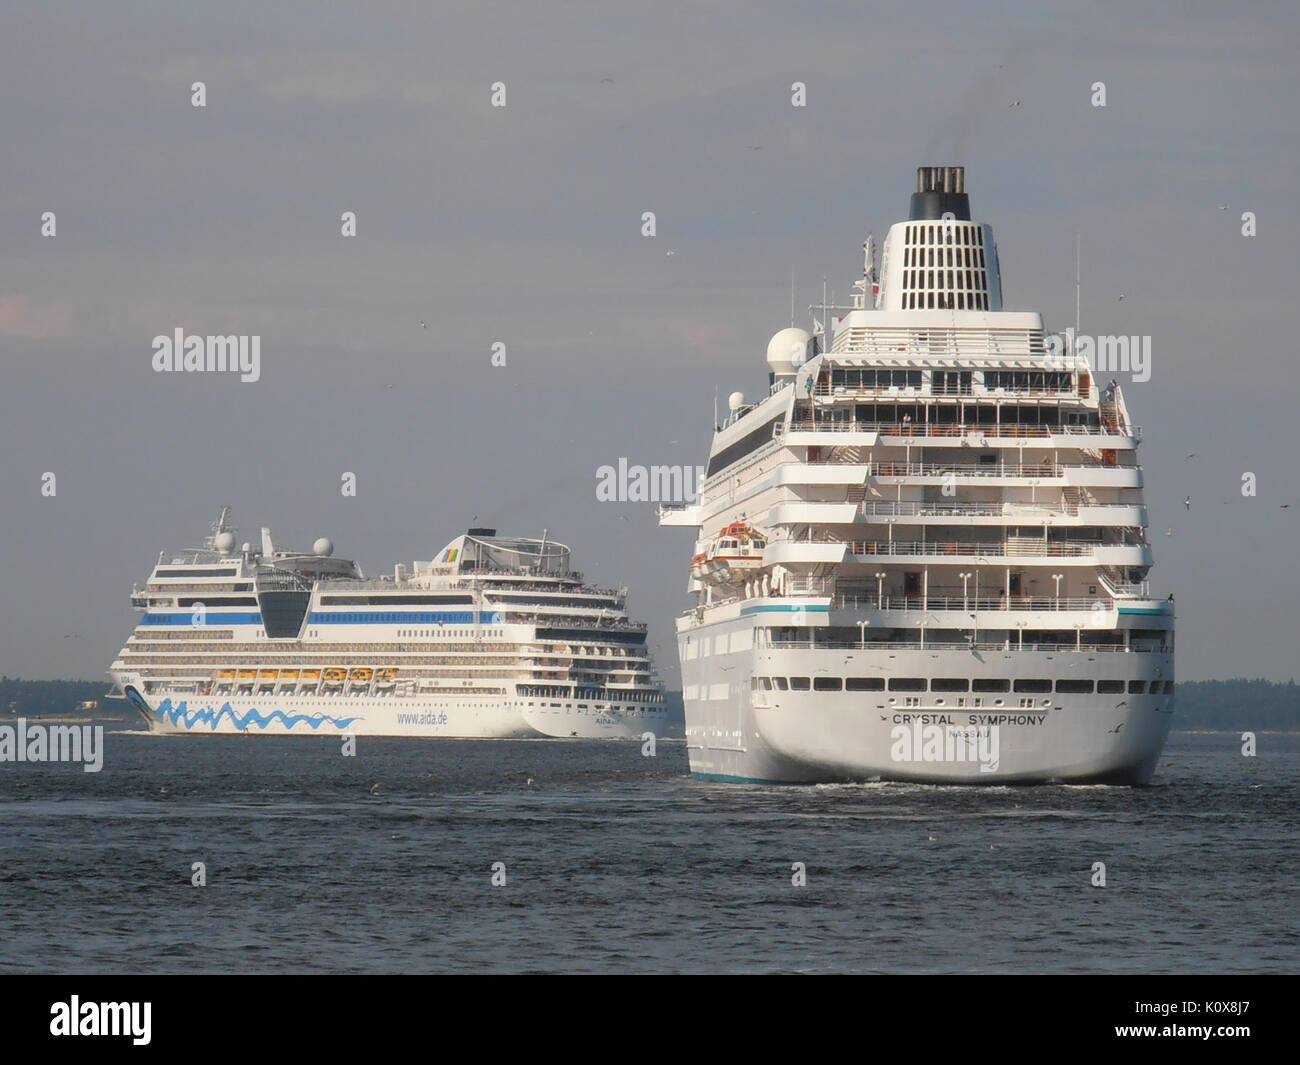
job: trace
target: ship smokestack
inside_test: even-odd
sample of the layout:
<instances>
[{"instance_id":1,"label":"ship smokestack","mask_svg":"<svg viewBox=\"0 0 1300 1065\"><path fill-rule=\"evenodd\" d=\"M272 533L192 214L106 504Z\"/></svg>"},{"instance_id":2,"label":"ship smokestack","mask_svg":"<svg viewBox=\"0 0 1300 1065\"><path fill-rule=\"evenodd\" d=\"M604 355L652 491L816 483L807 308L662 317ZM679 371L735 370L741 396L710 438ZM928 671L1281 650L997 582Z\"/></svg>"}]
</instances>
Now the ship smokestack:
<instances>
[{"instance_id":1,"label":"ship smokestack","mask_svg":"<svg viewBox=\"0 0 1300 1065\"><path fill-rule=\"evenodd\" d=\"M969 199L964 186L964 166L921 166L917 172L917 191L911 196L909 220L923 220L940 219L948 212L955 220L969 221L971 217Z\"/></svg>"}]
</instances>

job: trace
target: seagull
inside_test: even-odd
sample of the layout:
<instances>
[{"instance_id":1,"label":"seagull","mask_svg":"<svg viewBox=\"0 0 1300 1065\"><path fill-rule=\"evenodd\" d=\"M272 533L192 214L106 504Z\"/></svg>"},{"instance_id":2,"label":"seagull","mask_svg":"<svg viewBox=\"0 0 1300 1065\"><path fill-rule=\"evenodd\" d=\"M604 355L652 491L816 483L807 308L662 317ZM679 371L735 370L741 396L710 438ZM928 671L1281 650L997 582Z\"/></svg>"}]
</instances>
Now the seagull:
<instances>
[{"instance_id":1,"label":"seagull","mask_svg":"<svg viewBox=\"0 0 1300 1065\"><path fill-rule=\"evenodd\" d=\"M1128 705L1127 700L1123 700L1115 705L1115 709Z\"/></svg>"},{"instance_id":2,"label":"seagull","mask_svg":"<svg viewBox=\"0 0 1300 1065\"><path fill-rule=\"evenodd\" d=\"M1125 298L1125 294L1120 293L1118 297L1118 301L1123 301Z\"/></svg>"},{"instance_id":3,"label":"seagull","mask_svg":"<svg viewBox=\"0 0 1300 1065\"><path fill-rule=\"evenodd\" d=\"M1010 108L1015 108L1021 106L1021 100L1017 100L1007 106Z\"/></svg>"},{"instance_id":4,"label":"seagull","mask_svg":"<svg viewBox=\"0 0 1300 1065\"><path fill-rule=\"evenodd\" d=\"M1286 509L1290 507L1290 504L1281 504L1280 507L1282 509Z\"/></svg>"},{"instance_id":5,"label":"seagull","mask_svg":"<svg viewBox=\"0 0 1300 1065\"><path fill-rule=\"evenodd\" d=\"M1227 211L1229 209L1228 205L1224 204L1219 206L1219 210L1223 211Z\"/></svg>"},{"instance_id":6,"label":"seagull","mask_svg":"<svg viewBox=\"0 0 1300 1065\"><path fill-rule=\"evenodd\" d=\"M674 249L670 249L666 251L666 256L672 256L676 254Z\"/></svg>"},{"instance_id":7,"label":"seagull","mask_svg":"<svg viewBox=\"0 0 1300 1065\"><path fill-rule=\"evenodd\" d=\"M601 84L613 84L615 80L611 77L606 77L601 79Z\"/></svg>"},{"instance_id":8,"label":"seagull","mask_svg":"<svg viewBox=\"0 0 1300 1065\"><path fill-rule=\"evenodd\" d=\"M1199 453L1192 452L1185 455L1185 460L1187 460L1198 456Z\"/></svg>"},{"instance_id":9,"label":"seagull","mask_svg":"<svg viewBox=\"0 0 1300 1065\"><path fill-rule=\"evenodd\" d=\"M419 324L423 330L428 328L427 323L423 320L419 320Z\"/></svg>"},{"instance_id":10,"label":"seagull","mask_svg":"<svg viewBox=\"0 0 1300 1065\"><path fill-rule=\"evenodd\" d=\"M374 795L378 794L380 786L379 787L378 781L372 784L369 794Z\"/></svg>"},{"instance_id":11,"label":"seagull","mask_svg":"<svg viewBox=\"0 0 1300 1065\"><path fill-rule=\"evenodd\" d=\"M1190 495L1188 495L1184 501L1186 509L1190 511L1190 503L1191 505Z\"/></svg>"},{"instance_id":12,"label":"seagull","mask_svg":"<svg viewBox=\"0 0 1300 1065\"><path fill-rule=\"evenodd\" d=\"M928 841L932 842L937 841L937 837L933 836L928 836Z\"/></svg>"},{"instance_id":13,"label":"seagull","mask_svg":"<svg viewBox=\"0 0 1300 1065\"><path fill-rule=\"evenodd\" d=\"M1117 734L1122 728L1124 723L1122 722L1113 729L1108 730L1108 734Z\"/></svg>"},{"instance_id":14,"label":"seagull","mask_svg":"<svg viewBox=\"0 0 1300 1065\"><path fill-rule=\"evenodd\" d=\"M761 150L761 146L754 145L750 145L749 148L752 151L756 151Z\"/></svg>"},{"instance_id":15,"label":"seagull","mask_svg":"<svg viewBox=\"0 0 1300 1065\"><path fill-rule=\"evenodd\" d=\"M1168 536L1172 536L1173 532L1172 527L1168 527L1166 531L1166 535Z\"/></svg>"}]
</instances>

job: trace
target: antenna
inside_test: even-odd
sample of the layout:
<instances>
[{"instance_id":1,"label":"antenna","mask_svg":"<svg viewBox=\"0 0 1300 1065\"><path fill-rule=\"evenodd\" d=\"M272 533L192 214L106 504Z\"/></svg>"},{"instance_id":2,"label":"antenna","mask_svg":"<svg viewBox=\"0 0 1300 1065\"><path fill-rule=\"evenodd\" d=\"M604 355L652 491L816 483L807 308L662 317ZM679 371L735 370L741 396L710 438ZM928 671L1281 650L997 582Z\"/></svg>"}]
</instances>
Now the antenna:
<instances>
[{"instance_id":1,"label":"antenna","mask_svg":"<svg viewBox=\"0 0 1300 1065\"><path fill-rule=\"evenodd\" d=\"M1079 232L1076 232L1076 311L1075 332L1076 338L1079 332L1080 324L1081 286L1081 274L1080 270L1081 256L1081 236Z\"/></svg>"},{"instance_id":2,"label":"antenna","mask_svg":"<svg viewBox=\"0 0 1300 1065\"><path fill-rule=\"evenodd\" d=\"M791 305L790 326L794 328L795 322L795 266L792 262L791 273Z\"/></svg>"}]
</instances>

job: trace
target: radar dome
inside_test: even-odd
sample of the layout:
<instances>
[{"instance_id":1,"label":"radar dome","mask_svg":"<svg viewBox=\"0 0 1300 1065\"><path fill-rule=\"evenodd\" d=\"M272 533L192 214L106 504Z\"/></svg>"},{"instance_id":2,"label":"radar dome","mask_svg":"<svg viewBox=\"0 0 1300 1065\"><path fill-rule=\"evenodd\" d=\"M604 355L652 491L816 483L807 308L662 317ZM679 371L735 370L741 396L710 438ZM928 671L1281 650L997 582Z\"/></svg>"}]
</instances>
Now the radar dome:
<instances>
[{"instance_id":1,"label":"radar dome","mask_svg":"<svg viewBox=\"0 0 1300 1065\"><path fill-rule=\"evenodd\" d=\"M767 362L771 370L778 375L789 375L806 361L811 337L807 331L797 327L790 327L781 330L772 337L767 348Z\"/></svg>"},{"instance_id":2,"label":"radar dome","mask_svg":"<svg viewBox=\"0 0 1300 1065\"><path fill-rule=\"evenodd\" d=\"M313 542L313 551L317 556L324 557L329 557L332 553L334 549L332 542L328 538L322 537Z\"/></svg>"},{"instance_id":3,"label":"radar dome","mask_svg":"<svg viewBox=\"0 0 1300 1065\"><path fill-rule=\"evenodd\" d=\"M226 531L218 534L215 538L215 546L218 552L222 555L229 555L233 550L235 543L235 536L230 532Z\"/></svg>"},{"instance_id":4,"label":"radar dome","mask_svg":"<svg viewBox=\"0 0 1300 1065\"><path fill-rule=\"evenodd\" d=\"M736 411L740 409L744 402L743 392L737 391L730 394L728 401L729 410Z\"/></svg>"}]
</instances>

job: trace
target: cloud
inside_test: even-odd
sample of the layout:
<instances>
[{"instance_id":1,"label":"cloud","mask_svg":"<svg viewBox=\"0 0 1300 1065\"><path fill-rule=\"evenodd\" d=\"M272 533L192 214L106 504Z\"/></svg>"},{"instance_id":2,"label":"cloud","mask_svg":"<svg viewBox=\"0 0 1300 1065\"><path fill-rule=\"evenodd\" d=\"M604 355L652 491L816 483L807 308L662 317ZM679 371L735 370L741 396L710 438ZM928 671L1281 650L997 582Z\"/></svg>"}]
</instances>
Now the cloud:
<instances>
[{"instance_id":1,"label":"cloud","mask_svg":"<svg viewBox=\"0 0 1300 1065\"><path fill-rule=\"evenodd\" d=\"M36 340L54 339L69 335L69 327L72 317L72 309L64 305L54 304L37 306L26 296L16 293L2 293L0 297L0 335Z\"/></svg>"}]
</instances>

